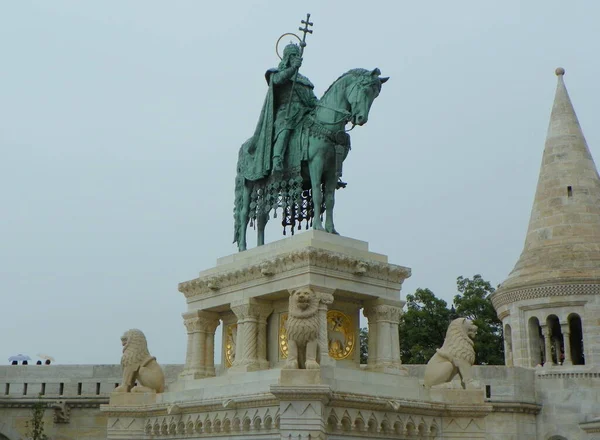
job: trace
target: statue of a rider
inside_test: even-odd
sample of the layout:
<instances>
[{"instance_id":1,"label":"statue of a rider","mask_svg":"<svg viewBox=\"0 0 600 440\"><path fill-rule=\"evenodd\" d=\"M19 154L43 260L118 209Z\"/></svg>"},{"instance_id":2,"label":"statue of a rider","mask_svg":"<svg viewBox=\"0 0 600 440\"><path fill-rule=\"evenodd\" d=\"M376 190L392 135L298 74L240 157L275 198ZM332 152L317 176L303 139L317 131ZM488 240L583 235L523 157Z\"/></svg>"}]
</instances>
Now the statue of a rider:
<instances>
[{"instance_id":1,"label":"statue of a rider","mask_svg":"<svg viewBox=\"0 0 600 440\"><path fill-rule=\"evenodd\" d=\"M301 51L298 45L291 43L285 47L281 61L277 68L267 70L265 77L269 87L260 117L253 136L245 142L240 152L245 156L241 162L244 168L239 170L247 180L257 180L268 176L272 173L279 173L284 171L286 155L293 131L297 129L305 115L315 107L318 101L313 91L314 87L310 80L297 72L302 63Z\"/></svg>"}]
</instances>

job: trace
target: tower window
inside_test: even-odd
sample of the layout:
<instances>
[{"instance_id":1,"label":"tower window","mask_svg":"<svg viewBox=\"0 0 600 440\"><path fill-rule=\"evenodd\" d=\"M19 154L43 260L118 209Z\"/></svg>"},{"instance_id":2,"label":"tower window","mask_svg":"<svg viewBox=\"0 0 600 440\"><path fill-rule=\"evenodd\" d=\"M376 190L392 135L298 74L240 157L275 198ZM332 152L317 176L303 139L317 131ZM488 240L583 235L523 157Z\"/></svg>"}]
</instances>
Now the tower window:
<instances>
[{"instance_id":1,"label":"tower window","mask_svg":"<svg viewBox=\"0 0 600 440\"><path fill-rule=\"evenodd\" d=\"M567 195L568 197L572 197L572 186L567 186Z\"/></svg>"}]
</instances>

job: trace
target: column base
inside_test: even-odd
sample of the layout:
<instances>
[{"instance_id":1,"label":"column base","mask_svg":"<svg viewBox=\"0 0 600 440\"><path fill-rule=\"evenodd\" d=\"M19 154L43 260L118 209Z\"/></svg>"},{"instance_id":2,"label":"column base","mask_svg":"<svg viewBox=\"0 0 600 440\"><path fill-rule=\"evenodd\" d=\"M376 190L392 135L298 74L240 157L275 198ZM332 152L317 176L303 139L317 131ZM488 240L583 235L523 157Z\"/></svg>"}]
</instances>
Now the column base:
<instances>
[{"instance_id":1,"label":"column base","mask_svg":"<svg viewBox=\"0 0 600 440\"><path fill-rule=\"evenodd\" d=\"M265 367L258 362L254 362L249 364L243 365L235 365L235 364L227 370L229 374L230 373L247 372L263 370L268 369L268 365Z\"/></svg>"},{"instance_id":2,"label":"column base","mask_svg":"<svg viewBox=\"0 0 600 440\"><path fill-rule=\"evenodd\" d=\"M372 366L367 364L366 370L368 371L384 373L389 374L393 374L401 376L408 376L408 370L401 365L387 364L376 364Z\"/></svg>"},{"instance_id":3,"label":"column base","mask_svg":"<svg viewBox=\"0 0 600 440\"><path fill-rule=\"evenodd\" d=\"M212 373L202 370L184 370L181 374L180 372L179 378L184 379L200 379L210 377L214 377L215 375L214 370Z\"/></svg>"}]
</instances>

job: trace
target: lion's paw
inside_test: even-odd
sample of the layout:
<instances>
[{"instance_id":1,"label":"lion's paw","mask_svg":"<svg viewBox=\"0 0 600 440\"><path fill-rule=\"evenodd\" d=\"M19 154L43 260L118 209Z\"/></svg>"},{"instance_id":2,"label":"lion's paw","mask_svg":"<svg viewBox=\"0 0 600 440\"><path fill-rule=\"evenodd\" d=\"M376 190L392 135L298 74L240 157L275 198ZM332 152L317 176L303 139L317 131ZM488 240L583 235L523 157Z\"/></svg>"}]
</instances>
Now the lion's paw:
<instances>
[{"instance_id":1,"label":"lion's paw","mask_svg":"<svg viewBox=\"0 0 600 440\"><path fill-rule=\"evenodd\" d=\"M283 369L298 369L298 362L296 361L287 361L283 367Z\"/></svg>"},{"instance_id":2,"label":"lion's paw","mask_svg":"<svg viewBox=\"0 0 600 440\"><path fill-rule=\"evenodd\" d=\"M320 366L316 361L312 360L307 360L305 365L306 367L306 369L320 369Z\"/></svg>"}]
</instances>

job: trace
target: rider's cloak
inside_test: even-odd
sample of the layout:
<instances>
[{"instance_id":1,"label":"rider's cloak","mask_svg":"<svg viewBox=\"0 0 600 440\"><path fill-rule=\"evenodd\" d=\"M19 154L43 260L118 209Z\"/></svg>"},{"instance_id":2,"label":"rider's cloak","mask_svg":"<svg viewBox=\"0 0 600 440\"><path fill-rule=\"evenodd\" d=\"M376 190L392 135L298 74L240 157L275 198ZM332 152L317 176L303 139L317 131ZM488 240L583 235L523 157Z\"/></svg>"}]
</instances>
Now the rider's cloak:
<instances>
[{"instance_id":1,"label":"rider's cloak","mask_svg":"<svg viewBox=\"0 0 600 440\"><path fill-rule=\"evenodd\" d=\"M253 181L269 176L272 166L272 152L275 139L275 132L276 112L280 110L285 111L282 107L276 109L277 91L272 76L279 71L275 69L269 69L265 74L265 78L268 84L268 89L254 133L241 147L238 160L238 173L248 180ZM302 102L307 101L314 105L311 101L313 85L307 78L299 74L296 81L305 87L298 87L295 92L300 98ZM295 111L289 128L295 127L303 117L307 110ZM310 96L304 97L303 89L306 87L311 89ZM301 107L310 108L306 103Z\"/></svg>"}]
</instances>

